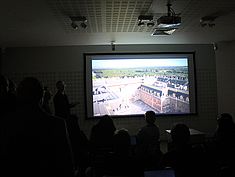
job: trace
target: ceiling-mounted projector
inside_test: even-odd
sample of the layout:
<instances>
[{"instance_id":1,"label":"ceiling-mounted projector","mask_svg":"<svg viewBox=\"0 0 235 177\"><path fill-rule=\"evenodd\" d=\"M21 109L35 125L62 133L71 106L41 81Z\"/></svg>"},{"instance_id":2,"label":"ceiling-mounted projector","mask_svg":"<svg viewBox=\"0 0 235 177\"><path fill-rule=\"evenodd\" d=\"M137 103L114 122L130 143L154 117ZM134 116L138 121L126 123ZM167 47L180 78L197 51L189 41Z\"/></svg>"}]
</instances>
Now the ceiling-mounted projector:
<instances>
[{"instance_id":1,"label":"ceiling-mounted projector","mask_svg":"<svg viewBox=\"0 0 235 177\"><path fill-rule=\"evenodd\" d=\"M167 28L176 28L180 26L181 22L181 17L177 16L161 16L157 21L158 26L156 27Z\"/></svg>"},{"instance_id":2,"label":"ceiling-mounted projector","mask_svg":"<svg viewBox=\"0 0 235 177\"><path fill-rule=\"evenodd\" d=\"M171 35L181 24L181 17L175 14L174 10L171 8L171 4L168 3L167 5L168 9L167 15L163 16L162 16L158 19L157 20L157 26L154 30L152 34L152 36L161 35Z\"/></svg>"}]
</instances>

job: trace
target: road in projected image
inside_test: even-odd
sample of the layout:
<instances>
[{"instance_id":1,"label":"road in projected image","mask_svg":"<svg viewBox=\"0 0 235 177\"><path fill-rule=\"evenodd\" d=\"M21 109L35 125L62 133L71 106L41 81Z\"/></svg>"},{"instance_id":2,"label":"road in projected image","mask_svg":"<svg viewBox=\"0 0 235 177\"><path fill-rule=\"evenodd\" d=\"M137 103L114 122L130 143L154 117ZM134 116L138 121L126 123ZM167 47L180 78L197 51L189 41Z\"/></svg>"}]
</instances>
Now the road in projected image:
<instances>
[{"instance_id":1,"label":"road in projected image","mask_svg":"<svg viewBox=\"0 0 235 177\"><path fill-rule=\"evenodd\" d=\"M96 60L92 61L93 110L94 116L99 116L107 114L110 115L129 115L142 114L149 110L153 110L157 113L168 114L189 113L190 109L189 104L189 94L188 71L187 59L162 59L132 60L134 59L129 60Z\"/></svg>"}]
</instances>

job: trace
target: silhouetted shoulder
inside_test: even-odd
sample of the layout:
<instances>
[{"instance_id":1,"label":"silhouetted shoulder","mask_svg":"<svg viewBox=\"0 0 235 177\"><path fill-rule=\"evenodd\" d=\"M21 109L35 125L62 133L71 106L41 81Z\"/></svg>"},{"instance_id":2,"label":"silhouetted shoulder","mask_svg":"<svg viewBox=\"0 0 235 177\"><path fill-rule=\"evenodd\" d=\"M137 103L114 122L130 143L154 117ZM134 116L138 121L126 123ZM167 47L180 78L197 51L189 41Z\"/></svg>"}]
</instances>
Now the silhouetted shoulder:
<instances>
[{"instance_id":1,"label":"silhouetted shoulder","mask_svg":"<svg viewBox=\"0 0 235 177\"><path fill-rule=\"evenodd\" d=\"M65 123L62 119L52 116L51 116L39 109L27 109L27 112L23 109L18 109L18 110L7 115L4 120L2 131L4 135L2 140L4 152L4 158L6 162L4 167L8 174L12 167L16 170L11 171L12 175L21 174L25 174L25 177L33 172L38 171L38 176L44 174L60 176L72 176L73 166L71 156L71 151L68 140L67 136Z\"/></svg>"}]
</instances>

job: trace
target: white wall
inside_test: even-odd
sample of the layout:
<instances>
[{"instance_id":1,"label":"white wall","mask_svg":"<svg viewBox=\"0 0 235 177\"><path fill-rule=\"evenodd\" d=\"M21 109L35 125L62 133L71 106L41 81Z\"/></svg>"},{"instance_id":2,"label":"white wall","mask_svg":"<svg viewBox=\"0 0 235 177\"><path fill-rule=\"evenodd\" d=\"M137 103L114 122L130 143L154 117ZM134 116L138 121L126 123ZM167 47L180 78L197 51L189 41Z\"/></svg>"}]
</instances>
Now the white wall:
<instances>
[{"instance_id":1,"label":"white wall","mask_svg":"<svg viewBox=\"0 0 235 177\"><path fill-rule=\"evenodd\" d=\"M55 87L54 85L57 80L65 80L68 86L67 89L67 93L71 101L79 100L80 104L74 111L80 118L80 124L82 129L89 135L91 126L97 121L85 120L84 85L84 66L83 53L93 52L95 53L99 52L103 53L108 52L112 53L111 46L70 46L68 47L43 47L21 48L7 48L2 59L2 72L17 82L19 82L24 76L35 76L42 80L44 84L49 85L50 89L55 93ZM183 122L193 128L212 134L216 125L217 106L216 71L214 50L212 45L120 45L116 47L116 52L195 52L197 90L198 108L198 114L189 116L165 117L159 117L157 123L159 126L162 133L162 138L166 138L164 130L171 128L172 124L176 122ZM145 124L143 118L114 119L117 128L127 128L131 134L135 134L141 126Z\"/></svg>"},{"instance_id":2,"label":"white wall","mask_svg":"<svg viewBox=\"0 0 235 177\"><path fill-rule=\"evenodd\" d=\"M216 59L217 79L218 99L218 113L228 112L235 116L235 65L235 41L231 41L233 42L222 42L218 43L218 47L216 51Z\"/></svg>"}]
</instances>

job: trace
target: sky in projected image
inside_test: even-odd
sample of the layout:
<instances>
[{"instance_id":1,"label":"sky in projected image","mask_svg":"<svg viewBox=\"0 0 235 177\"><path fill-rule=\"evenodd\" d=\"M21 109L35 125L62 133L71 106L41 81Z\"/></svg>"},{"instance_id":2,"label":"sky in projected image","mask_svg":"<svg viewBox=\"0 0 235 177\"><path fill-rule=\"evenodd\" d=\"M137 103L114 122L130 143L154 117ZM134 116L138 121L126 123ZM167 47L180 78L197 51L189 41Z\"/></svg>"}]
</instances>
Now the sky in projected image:
<instances>
[{"instance_id":1,"label":"sky in projected image","mask_svg":"<svg viewBox=\"0 0 235 177\"><path fill-rule=\"evenodd\" d=\"M154 67L175 66L188 66L187 58L183 58L181 59L123 59L105 60L92 60L92 69L110 69L115 68L113 69L125 68L129 68L148 67Z\"/></svg>"}]
</instances>

